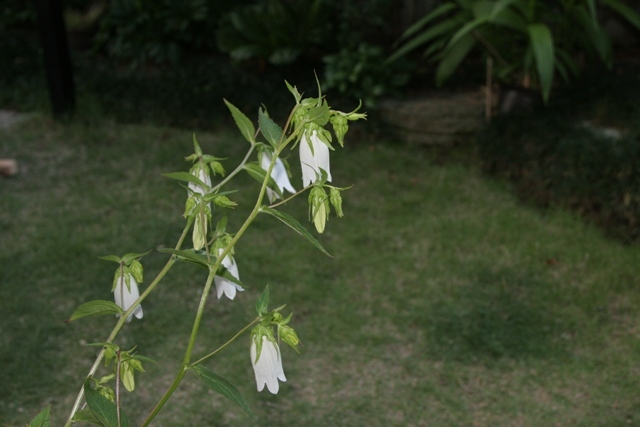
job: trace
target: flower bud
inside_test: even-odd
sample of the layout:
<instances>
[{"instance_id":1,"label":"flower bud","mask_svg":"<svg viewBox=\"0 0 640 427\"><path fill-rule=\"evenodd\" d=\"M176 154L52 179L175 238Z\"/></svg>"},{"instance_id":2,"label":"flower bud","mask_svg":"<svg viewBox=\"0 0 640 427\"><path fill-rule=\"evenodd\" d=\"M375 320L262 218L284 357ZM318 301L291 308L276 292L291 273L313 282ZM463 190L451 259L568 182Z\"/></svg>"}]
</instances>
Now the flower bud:
<instances>
[{"instance_id":1,"label":"flower bud","mask_svg":"<svg viewBox=\"0 0 640 427\"><path fill-rule=\"evenodd\" d=\"M336 215L340 218L344 216L342 209L342 200L340 190L336 189L338 188L331 187L330 192L329 199L336 212Z\"/></svg>"},{"instance_id":2,"label":"flower bud","mask_svg":"<svg viewBox=\"0 0 640 427\"><path fill-rule=\"evenodd\" d=\"M319 233L323 233L330 211L329 201L326 193L323 187L316 186L310 191L309 200L311 220L313 221L316 229Z\"/></svg>"}]
</instances>

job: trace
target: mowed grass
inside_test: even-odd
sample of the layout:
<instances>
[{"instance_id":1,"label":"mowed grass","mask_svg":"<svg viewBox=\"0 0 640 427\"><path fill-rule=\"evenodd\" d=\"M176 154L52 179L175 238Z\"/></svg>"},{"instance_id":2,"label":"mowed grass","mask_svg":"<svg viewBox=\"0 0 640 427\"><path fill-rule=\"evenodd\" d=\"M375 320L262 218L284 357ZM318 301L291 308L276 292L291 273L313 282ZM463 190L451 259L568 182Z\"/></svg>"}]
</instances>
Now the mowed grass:
<instances>
[{"instance_id":1,"label":"mowed grass","mask_svg":"<svg viewBox=\"0 0 640 427\"><path fill-rule=\"evenodd\" d=\"M331 157L334 185L354 187L344 194L344 219L331 218L325 234L317 237L334 257L329 259L273 219L260 217L235 250L245 290L234 301L210 299L196 349L197 356L213 350L254 318L254 302L266 283L271 285L272 306L286 304L303 344L300 356L284 347L284 368L288 379L277 396L256 392L249 356L249 337L245 335L205 365L236 384L258 415L256 425L349 426L640 426L640 337L639 248L607 240L599 230L562 211L538 210L519 204L505 184L485 178L473 164L435 164L428 149L396 143L362 140L356 135ZM76 306L91 299L109 299L114 265L97 257L173 246L183 226L182 211L187 191L159 174L188 168L182 158L192 152L190 131L115 124L105 120L77 121L65 127L37 117L18 127L0 134L0 155L19 159L21 174L0 181L0 425L24 425L42 408L51 403L54 425L62 425L97 351L85 344L105 340L115 320L111 316L64 323ZM195 266L178 264L144 304L145 319L128 324L116 342L158 361L138 377L136 392L124 394L123 407L132 420L141 420L170 383L184 351L205 274ZM153 424L157 426L253 425L240 409L189 376ZM197 133L204 151L227 159L226 166L231 170L248 146L237 133L222 129L217 133ZM230 229L237 228L252 205L258 187L248 176L236 181L238 208L230 213ZM168 257L155 251L143 259L146 286ZM307 224L307 203L304 196L283 208ZM290 159L300 187L296 153Z\"/></svg>"}]
</instances>

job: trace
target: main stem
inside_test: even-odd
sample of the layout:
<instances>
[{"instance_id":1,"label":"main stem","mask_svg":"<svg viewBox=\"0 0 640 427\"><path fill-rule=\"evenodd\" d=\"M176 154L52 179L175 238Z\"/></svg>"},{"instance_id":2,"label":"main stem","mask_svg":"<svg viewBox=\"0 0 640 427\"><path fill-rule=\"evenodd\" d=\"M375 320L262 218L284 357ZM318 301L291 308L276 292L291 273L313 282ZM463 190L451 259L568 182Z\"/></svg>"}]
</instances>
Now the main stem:
<instances>
[{"instance_id":1,"label":"main stem","mask_svg":"<svg viewBox=\"0 0 640 427\"><path fill-rule=\"evenodd\" d=\"M147 427L157 415L178 387L187 371L191 368L190 362L194 345L204 312L205 307L216 272L223 259L227 256L235 245L258 215L260 211L270 176L277 160L278 156L286 144L283 144L281 148L275 152L263 182L255 205L250 214L224 250L219 255L215 264L210 267L209 274L203 290L194 321L188 345L181 365L171 385L142 424L141 427ZM199 360L194 364L198 363L211 355ZM236 334L232 340L236 338L240 334Z\"/></svg>"},{"instance_id":2,"label":"main stem","mask_svg":"<svg viewBox=\"0 0 640 427\"><path fill-rule=\"evenodd\" d=\"M126 312L121 315L119 320L113 329L111 333L105 342L109 343L113 342L126 321L129 314L131 314L140 303L157 285L168 272L175 262L176 256L172 255L163 268L138 299ZM80 407L84 394L84 383L78 394L66 423L65 427L71 426L73 417ZM105 349L103 346L85 379L87 379L93 376L97 370L105 354ZM188 220L176 245L175 249L179 250L191 226L192 221Z\"/></svg>"}]
</instances>

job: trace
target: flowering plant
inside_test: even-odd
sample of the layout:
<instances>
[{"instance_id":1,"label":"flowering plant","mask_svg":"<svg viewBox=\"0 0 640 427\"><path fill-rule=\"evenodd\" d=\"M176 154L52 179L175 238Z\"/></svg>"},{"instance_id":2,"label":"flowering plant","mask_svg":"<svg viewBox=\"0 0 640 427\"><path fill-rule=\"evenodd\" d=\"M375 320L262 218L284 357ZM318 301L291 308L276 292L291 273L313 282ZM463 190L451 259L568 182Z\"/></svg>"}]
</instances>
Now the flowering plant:
<instances>
[{"instance_id":1,"label":"flowering plant","mask_svg":"<svg viewBox=\"0 0 640 427\"><path fill-rule=\"evenodd\" d=\"M141 425L148 426L162 409L190 371L212 390L235 402L251 417L252 412L246 400L234 385L205 366L205 362L243 334L250 331L248 358L254 370L257 390L278 393L281 382L286 382L281 345L285 344L297 351L300 340L290 324L292 314L282 315L285 304L270 310L270 288L267 284L255 304L257 316L224 344L197 358L193 351L213 284L218 298L225 296L232 301L245 287L241 281L235 251L238 242L258 215L262 214L276 218L326 254L322 245L300 222L278 208L308 190L310 218L319 234L323 232L332 207L339 218L343 215L341 194L345 189L327 184L332 181L329 159L334 134L341 147L350 121L367 118L357 109L348 113L332 110L321 93L315 98L303 98L295 86L285 83L295 99L295 104L283 128L273 121L264 107L258 111L258 128L235 106L225 100L237 127L250 146L242 161L227 175L222 163L223 159L204 153L194 135L193 139L194 153L185 159L193 164L187 172L172 172L164 176L183 183L187 193L184 213L185 225L175 247L158 249L169 256L165 266L144 289L142 257L149 253L128 253L122 257L111 255L101 258L118 264L111 287L115 301L97 300L81 304L66 322L72 322L89 316L116 315L116 323L105 341L91 344L101 349L81 386L65 425L84 423L106 427L124 427L130 424L121 404L123 386L129 392L135 391L136 375L144 372L143 364L153 362L150 358L138 354L135 347L126 351L117 344L119 331L134 318L143 320L142 303L158 286L176 262L187 261L205 268L208 272L180 367L172 382L155 406L151 409ZM227 188L232 178L244 171L257 180L260 188L255 204L238 230L227 230L226 210L238 205L230 197L233 192ZM296 191L290 180L289 166L282 156L285 149L298 147L302 173L302 190ZM32 419L30 426L49 426L49 407ZM103 360L107 371L102 375L98 373ZM292 194L285 198L285 190Z\"/></svg>"}]
</instances>

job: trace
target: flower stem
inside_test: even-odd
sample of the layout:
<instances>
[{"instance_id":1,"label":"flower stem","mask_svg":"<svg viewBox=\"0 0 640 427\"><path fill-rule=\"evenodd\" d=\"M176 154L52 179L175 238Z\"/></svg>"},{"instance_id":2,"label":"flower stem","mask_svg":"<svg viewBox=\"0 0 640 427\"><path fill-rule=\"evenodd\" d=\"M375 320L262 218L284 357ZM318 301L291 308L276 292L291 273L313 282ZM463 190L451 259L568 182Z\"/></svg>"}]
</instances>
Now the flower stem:
<instances>
[{"instance_id":1,"label":"flower stem","mask_svg":"<svg viewBox=\"0 0 640 427\"><path fill-rule=\"evenodd\" d=\"M242 329L226 342L217 349L203 357L192 363L191 366L197 365L221 351L225 348L246 331L255 324L259 322L262 318L258 317L251 322Z\"/></svg>"},{"instance_id":2,"label":"flower stem","mask_svg":"<svg viewBox=\"0 0 640 427\"><path fill-rule=\"evenodd\" d=\"M114 327L111 333L105 342L112 343L123 326L129 314L131 314L140 303L157 285L172 267L176 260L176 256L172 255L163 268L147 288L125 313L121 315L119 320ZM84 383L78 394L66 423L65 427L71 426L73 417L80 407L84 394ZM96 358L86 377L87 379L93 376L97 370L105 354L105 348L103 347ZM178 241L175 247L177 251L181 246L191 226L192 221L188 220Z\"/></svg>"}]
</instances>

